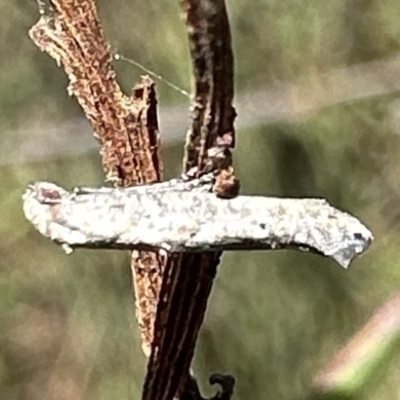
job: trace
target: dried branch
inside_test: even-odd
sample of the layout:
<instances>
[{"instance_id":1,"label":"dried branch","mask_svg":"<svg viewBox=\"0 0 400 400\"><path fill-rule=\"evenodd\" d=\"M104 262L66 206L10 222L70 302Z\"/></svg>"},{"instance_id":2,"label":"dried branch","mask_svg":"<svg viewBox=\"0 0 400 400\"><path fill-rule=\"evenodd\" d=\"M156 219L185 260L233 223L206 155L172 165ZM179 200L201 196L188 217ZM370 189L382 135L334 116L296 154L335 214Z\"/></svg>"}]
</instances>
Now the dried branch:
<instances>
[{"instance_id":1,"label":"dried branch","mask_svg":"<svg viewBox=\"0 0 400 400\"><path fill-rule=\"evenodd\" d=\"M231 149L234 145L234 125L235 111L232 105L234 89L233 74L233 57L230 30L224 0L180 0L185 15L193 65L194 87L192 106L192 123L187 135L185 155L183 165L183 173L196 168L198 173L216 170L225 172L220 173L214 188L222 197L238 194L239 186L233 175ZM170 256L165 268L164 277L158 304L153 345L143 392L142 400L172 400L174 396L192 400L198 399L198 391L194 390L195 380L189 377L189 369L200 327L203 321L208 299L220 259L221 253L206 252L202 254L182 254ZM223 392L230 396L231 392Z\"/></svg>"},{"instance_id":2,"label":"dried branch","mask_svg":"<svg viewBox=\"0 0 400 400\"><path fill-rule=\"evenodd\" d=\"M163 165L160 155L160 143L157 116L157 103L154 84L150 78L142 77L141 83L135 86L132 96L125 96L119 87L111 62L110 45L106 42L93 0L50 0L47 11L30 31L30 36L37 46L55 59L58 65L62 64L69 79L68 93L76 97L91 125L95 138L99 141L103 165L107 180L119 187L126 187L142 183L151 183L162 180ZM144 353L149 355L153 336L153 329L159 289L161 285L164 257L155 253L133 251L131 261L136 297L136 312L141 332Z\"/></svg>"},{"instance_id":3,"label":"dried branch","mask_svg":"<svg viewBox=\"0 0 400 400\"><path fill-rule=\"evenodd\" d=\"M234 71L230 29L224 1L216 1L180 0L185 13L188 29L190 49L193 63L194 81L194 97L191 114L192 124L187 134L186 151L184 162L184 170L187 171L194 167L198 167L200 172L209 164L211 148L218 147L226 148L226 155L234 147L235 141L233 125L236 113L232 105L234 92ZM226 157L228 166L231 162L230 157ZM216 168L215 164L211 169Z\"/></svg>"},{"instance_id":4,"label":"dried branch","mask_svg":"<svg viewBox=\"0 0 400 400\"><path fill-rule=\"evenodd\" d=\"M150 181L160 180L162 168L158 157L159 137L155 111L156 103L153 82L148 78L143 79L143 83L135 88L134 97L124 96L116 80L116 75L112 67L109 44L105 41L94 3L89 0L82 1L74 0L51 0L55 12L50 16L42 16L38 23L30 30L30 36L37 46L56 60L57 64L62 64L69 78L68 93L76 97L92 126L100 145L104 168L108 181L115 182L117 186L125 187L137 183L143 171L149 169ZM154 131L147 135L141 132L140 114L143 110L142 101L146 98L147 117L152 120L147 129ZM143 154L138 158L135 153L140 151ZM148 92L146 97L144 91Z\"/></svg>"}]
</instances>

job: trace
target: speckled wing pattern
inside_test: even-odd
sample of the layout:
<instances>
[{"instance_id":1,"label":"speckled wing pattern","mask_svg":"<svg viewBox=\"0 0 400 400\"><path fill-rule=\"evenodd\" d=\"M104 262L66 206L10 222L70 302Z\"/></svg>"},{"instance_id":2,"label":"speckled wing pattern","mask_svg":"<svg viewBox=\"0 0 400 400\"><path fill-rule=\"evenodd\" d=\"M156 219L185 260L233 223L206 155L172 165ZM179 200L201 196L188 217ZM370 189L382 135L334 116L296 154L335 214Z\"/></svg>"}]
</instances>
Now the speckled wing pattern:
<instances>
[{"instance_id":1,"label":"speckled wing pattern","mask_svg":"<svg viewBox=\"0 0 400 400\"><path fill-rule=\"evenodd\" d=\"M356 218L331 206L325 199L290 199L254 196L241 196L231 199L221 199L214 194L201 191L190 191L194 185L188 181L185 187L185 182L163 183L126 189L96 188L77 189L70 192L52 183L40 182L30 185L24 195L24 211L27 218L41 234L69 249L81 247L127 249L163 249L169 252L194 252L226 250L273 249L291 248L314 252L334 258L341 266L347 268L353 258L367 249L373 238L371 232ZM210 183L198 182L206 187Z\"/></svg>"}]
</instances>

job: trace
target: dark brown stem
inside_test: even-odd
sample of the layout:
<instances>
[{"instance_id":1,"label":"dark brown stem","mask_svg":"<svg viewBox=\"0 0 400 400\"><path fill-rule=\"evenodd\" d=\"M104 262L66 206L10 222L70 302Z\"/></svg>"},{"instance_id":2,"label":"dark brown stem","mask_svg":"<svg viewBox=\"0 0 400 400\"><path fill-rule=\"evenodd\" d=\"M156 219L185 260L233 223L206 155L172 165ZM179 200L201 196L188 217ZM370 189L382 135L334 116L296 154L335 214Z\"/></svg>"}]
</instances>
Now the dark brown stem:
<instances>
[{"instance_id":1,"label":"dark brown stem","mask_svg":"<svg viewBox=\"0 0 400 400\"><path fill-rule=\"evenodd\" d=\"M233 57L229 24L224 0L181 0L188 30L194 77L194 90L192 106L192 123L187 135L183 171L187 172L193 168L199 173L210 170L219 171L219 176L225 171L223 178L218 180L217 191L222 187L221 195L238 192L237 182L233 177L231 150L235 142L233 125L236 113L232 105L234 88L233 75ZM172 400L175 396L185 400L196 399L197 394L193 382L188 386L189 371L199 330L203 320L212 286L220 259L221 253L210 252L201 254L185 254L170 257L167 262L158 305L153 347L144 387L142 400Z\"/></svg>"},{"instance_id":2,"label":"dark brown stem","mask_svg":"<svg viewBox=\"0 0 400 400\"><path fill-rule=\"evenodd\" d=\"M214 147L233 148L235 144L234 126L233 124L236 114L232 105L234 92L234 68L230 29L224 1L204 1L182 0L181 5L184 10L188 29L190 48L193 66L194 82L194 91L191 116L192 124L187 135L186 151L184 159L184 170L189 170L193 167L198 167L200 171L206 167L208 161L210 149ZM228 157L227 164L231 163L232 158Z\"/></svg>"}]
</instances>

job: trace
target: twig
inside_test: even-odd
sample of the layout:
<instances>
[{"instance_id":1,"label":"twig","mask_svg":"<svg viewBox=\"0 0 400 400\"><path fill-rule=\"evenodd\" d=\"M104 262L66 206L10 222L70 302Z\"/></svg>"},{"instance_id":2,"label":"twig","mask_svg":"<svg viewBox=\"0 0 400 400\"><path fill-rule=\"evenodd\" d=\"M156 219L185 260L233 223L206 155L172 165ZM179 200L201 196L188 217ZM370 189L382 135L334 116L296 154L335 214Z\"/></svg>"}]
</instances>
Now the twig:
<instances>
[{"instance_id":1,"label":"twig","mask_svg":"<svg viewBox=\"0 0 400 400\"><path fill-rule=\"evenodd\" d=\"M37 46L55 59L58 64L62 64L69 79L68 93L75 96L92 126L94 135L100 145L100 151L107 180L112 182L114 186L125 187L143 183L150 183L162 180L163 165L160 155L160 143L157 116L157 102L153 81L147 77L142 77L141 83L135 86L132 96L125 96L118 85L115 72L112 67L112 57L109 44L106 42L93 0L51 0L47 6L41 8L43 14L39 21L30 31L30 36ZM141 332L144 353L149 356L152 339L155 315L162 276L164 257L155 253L133 251L131 261L136 299L136 312Z\"/></svg>"},{"instance_id":2,"label":"twig","mask_svg":"<svg viewBox=\"0 0 400 400\"><path fill-rule=\"evenodd\" d=\"M180 0L185 15L193 65L193 80L192 123L187 135L183 172L197 168L198 173L215 170L224 170L225 174L220 174L215 187L222 195L233 195L238 193L238 184L233 175L232 160L230 150L234 145L234 126L235 111L232 105L234 84L233 79L233 57L230 30L224 0ZM176 397L194 400L197 395L188 389L189 370L199 330L203 320L214 277L215 277L221 253L217 252L206 252L202 254L178 254L170 256L166 265L158 306L152 354L148 366L142 400L171 400Z\"/></svg>"}]
</instances>

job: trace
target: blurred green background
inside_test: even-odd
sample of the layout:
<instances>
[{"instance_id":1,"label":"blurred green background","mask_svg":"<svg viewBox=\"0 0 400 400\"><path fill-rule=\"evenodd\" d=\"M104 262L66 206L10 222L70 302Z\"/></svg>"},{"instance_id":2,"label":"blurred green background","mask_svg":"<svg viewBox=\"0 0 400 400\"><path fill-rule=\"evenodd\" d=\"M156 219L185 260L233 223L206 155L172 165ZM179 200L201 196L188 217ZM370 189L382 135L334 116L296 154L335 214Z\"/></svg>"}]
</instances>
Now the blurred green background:
<instances>
[{"instance_id":1,"label":"blurred green background","mask_svg":"<svg viewBox=\"0 0 400 400\"><path fill-rule=\"evenodd\" d=\"M228 1L236 59L239 124L235 164L245 193L290 196L320 196L328 198L331 203L360 217L377 237L370 251L345 271L329 260L313 255L290 252L225 253L196 350L195 368L208 395L213 391L203 383L213 371L233 373L238 378L236 400L305 399L316 371L323 367L384 301L400 287L400 61L400 8L397 0L284 0ZM122 252L78 251L67 257L60 248L45 240L23 219L21 196L28 182L47 179L64 186L102 184L103 174L94 139L75 100L67 97L65 73L47 55L40 52L28 38L28 30L39 19L35 0L0 0L0 180L0 399L121 400L139 398L145 367L135 321L129 255ZM101 0L97 2L108 40L125 56L134 59L185 89L190 89L190 65L186 34L177 1ZM364 399L399 399L399 354L393 354L393 358L359 396ZM186 121L176 127L170 120L163 147L167 178L179 174ZM172 110L187 114L188 100L161 82L156 83L163 116L173 115ZM115 65L122 87L128 92L143 72L121 61ZM91 149L81 148L80 137L93 144ZM59 135L64 142L54 144Z\"/></svg>"}]
</instances>

